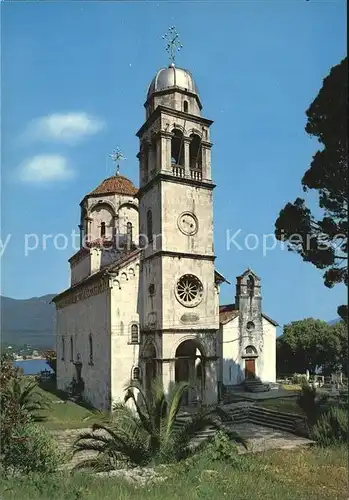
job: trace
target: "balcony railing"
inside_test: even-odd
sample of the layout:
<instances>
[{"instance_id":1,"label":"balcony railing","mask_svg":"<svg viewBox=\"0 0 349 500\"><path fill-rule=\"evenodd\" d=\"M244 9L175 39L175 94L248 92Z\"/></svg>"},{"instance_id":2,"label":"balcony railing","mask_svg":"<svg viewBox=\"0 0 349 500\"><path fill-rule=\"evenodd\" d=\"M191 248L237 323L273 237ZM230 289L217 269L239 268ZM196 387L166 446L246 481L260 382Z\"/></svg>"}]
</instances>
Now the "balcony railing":
<instances>
[{"instance_id":1,"label":"balcony railing","mask_svg":"<svg viewBox=\"0 0 349 500\"><path fill-rule=\"evenodd\" d=\"M190 171L190 175L191 179L201 181L202 179L202 171L197 169L198 170L191 169Z\"/></svg>"},{"instance_id":2,"label":"balcony railing","mask_svg":"<svg viewBox=\"0 0 349 500\"><path fill-rule=\"evenodd\" d=\"M183 166L172 164L172 167L173 175L177 177L185 177L185 170Z\"/></svg>"}]
</instances>

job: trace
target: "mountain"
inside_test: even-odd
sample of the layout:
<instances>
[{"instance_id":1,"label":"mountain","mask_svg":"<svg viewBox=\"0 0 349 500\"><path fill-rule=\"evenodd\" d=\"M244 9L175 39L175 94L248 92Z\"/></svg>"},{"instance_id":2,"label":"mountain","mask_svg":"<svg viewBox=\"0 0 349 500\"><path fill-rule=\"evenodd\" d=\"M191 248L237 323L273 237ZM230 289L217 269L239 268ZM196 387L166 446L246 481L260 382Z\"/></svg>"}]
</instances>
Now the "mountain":
<instances>
[{"instance_id":1,"label":"mountain","mask_svg":"<svg viewBox=\"0 0 349 500\"><path fill-rule=\"evenodd\" d=\"M54 348L55 344L55 320L56 314L55 309L55 305L49 303L56 294L51 294L40 297L35 297L27 299L15 299L3 296L0 296L1 339L1 343L21 347L25 344L29 344L34 348Z\"/></svg>"},{"instance_id":2,"label":"mountain","mask_svg":"<svg viewBox=\"0 0 349 500\"><path fill-rule=\"evenodd\" d=\"M337 319L332 320L328 322L329 325L333 325L336 324L341 321L341 318L337 318Z\"/></svg>"}]
</instances>

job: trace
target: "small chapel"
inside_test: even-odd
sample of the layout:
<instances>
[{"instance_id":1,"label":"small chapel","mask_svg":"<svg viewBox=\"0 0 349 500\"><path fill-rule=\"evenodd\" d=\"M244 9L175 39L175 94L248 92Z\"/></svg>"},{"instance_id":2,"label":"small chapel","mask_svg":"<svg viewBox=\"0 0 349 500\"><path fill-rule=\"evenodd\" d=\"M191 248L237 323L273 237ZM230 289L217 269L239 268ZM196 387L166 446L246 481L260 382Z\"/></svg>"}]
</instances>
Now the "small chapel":
<instances>
[{"instance_id":1,"label":"small chapel","mask_svg":"<svg viewBox=\"0 0 349 500\"><path fill-rule=\"evenodd\" d=\"M118 171L84 196L80 204L80 249L69 259L71 274L70 287L53 298L56 309L57 388L67 392L72 383L80 383L83 398L96 408L106 410L123 399L126 385L135 380L148 392L154 377L161 377L165 390L175 381L189 381L191 389L186 396L185 405L217 403L220 389L242 384L247 380L258 379L266 383L276 382L276 322L262 312L261 279L249 268L236 278L235 303L219 305L220 285L229 281L216 270L213 240L213 178L214 168L211 164L211 148L210 129L213 121L203 116L201 97L193 77L188 70L177 67L172 60L170 65L157 71L148 88L145 103L145 121L136 134L139 139L139 188Z\"/></svg>"}]
</instances>

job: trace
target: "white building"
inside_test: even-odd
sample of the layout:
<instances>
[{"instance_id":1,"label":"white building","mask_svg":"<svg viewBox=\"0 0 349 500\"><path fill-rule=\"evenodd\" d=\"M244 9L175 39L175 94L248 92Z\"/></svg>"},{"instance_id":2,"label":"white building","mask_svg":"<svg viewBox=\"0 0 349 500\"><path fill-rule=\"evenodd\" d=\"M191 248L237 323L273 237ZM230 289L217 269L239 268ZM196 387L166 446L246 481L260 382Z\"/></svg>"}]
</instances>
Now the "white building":
<instances>
[{"instance_id":1,"label":"white building","mask_svg":"<svg viewBox=\"0 0 349 500\"><path fill-rule=\"evenodd\" d=\"M71 274L71 287L53 298L57 309L57 383L59 389L66 390L73 379L84 381L83 397L97 408L106 409L123 398L125 386L133 379L138 379L146 389L154 376L161 376L166 389L173 381L190 380L193 388L186 403L198 400L208 403L217 402L218 382L228 385L240 384L246 378L257 377L264 381L275 382L275 356L276 324L261 312L260 280L250 269L238 278L235 305L219 306L219 287L226 279L214 269L213 220L211 157L210 126L213 122L201 116L202 106L196 85L190 73L173 65L158 71L149 87L145 104L146 120L137 134L140 144L138 156L140 167L139 190L127 178L118 174L105 180L81 201L81 249L70 258Z\"/></svg>"}]
</instances>

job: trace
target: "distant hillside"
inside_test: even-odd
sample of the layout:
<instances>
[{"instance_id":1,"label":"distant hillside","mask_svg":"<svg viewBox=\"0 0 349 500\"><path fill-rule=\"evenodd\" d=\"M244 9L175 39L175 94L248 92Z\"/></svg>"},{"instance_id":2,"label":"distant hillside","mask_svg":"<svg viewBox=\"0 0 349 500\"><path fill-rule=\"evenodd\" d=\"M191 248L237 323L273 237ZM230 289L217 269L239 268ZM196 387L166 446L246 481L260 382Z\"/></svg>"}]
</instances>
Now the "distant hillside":
<instances>
[{"instance_id":1,"label":"distant hillside","mask_svg":"<svg viewBox=\"0 0 349 500\"><path fill-rule=\"evenodd\" d=\"M337 318L337 319L332 320L328 322L328 324L333 325L341 321L341 318Z\"/></svg>"},{"instance_id":2,"label":"distant hillside","mask_svg":"<svg viewBox=\"0 0 349 500\"><path fill-rule=\"evenodd\" d=\"M35 297L27 299L13 299L8 297L0 296L1 339L1 343L8 343L17 346L21 346L28 344L35 348L53 348L55 344L55 339L54 335L55 329L55 305L49 303L55 295L51 294L40 297Z\"/></svg>"}]
</instances>

